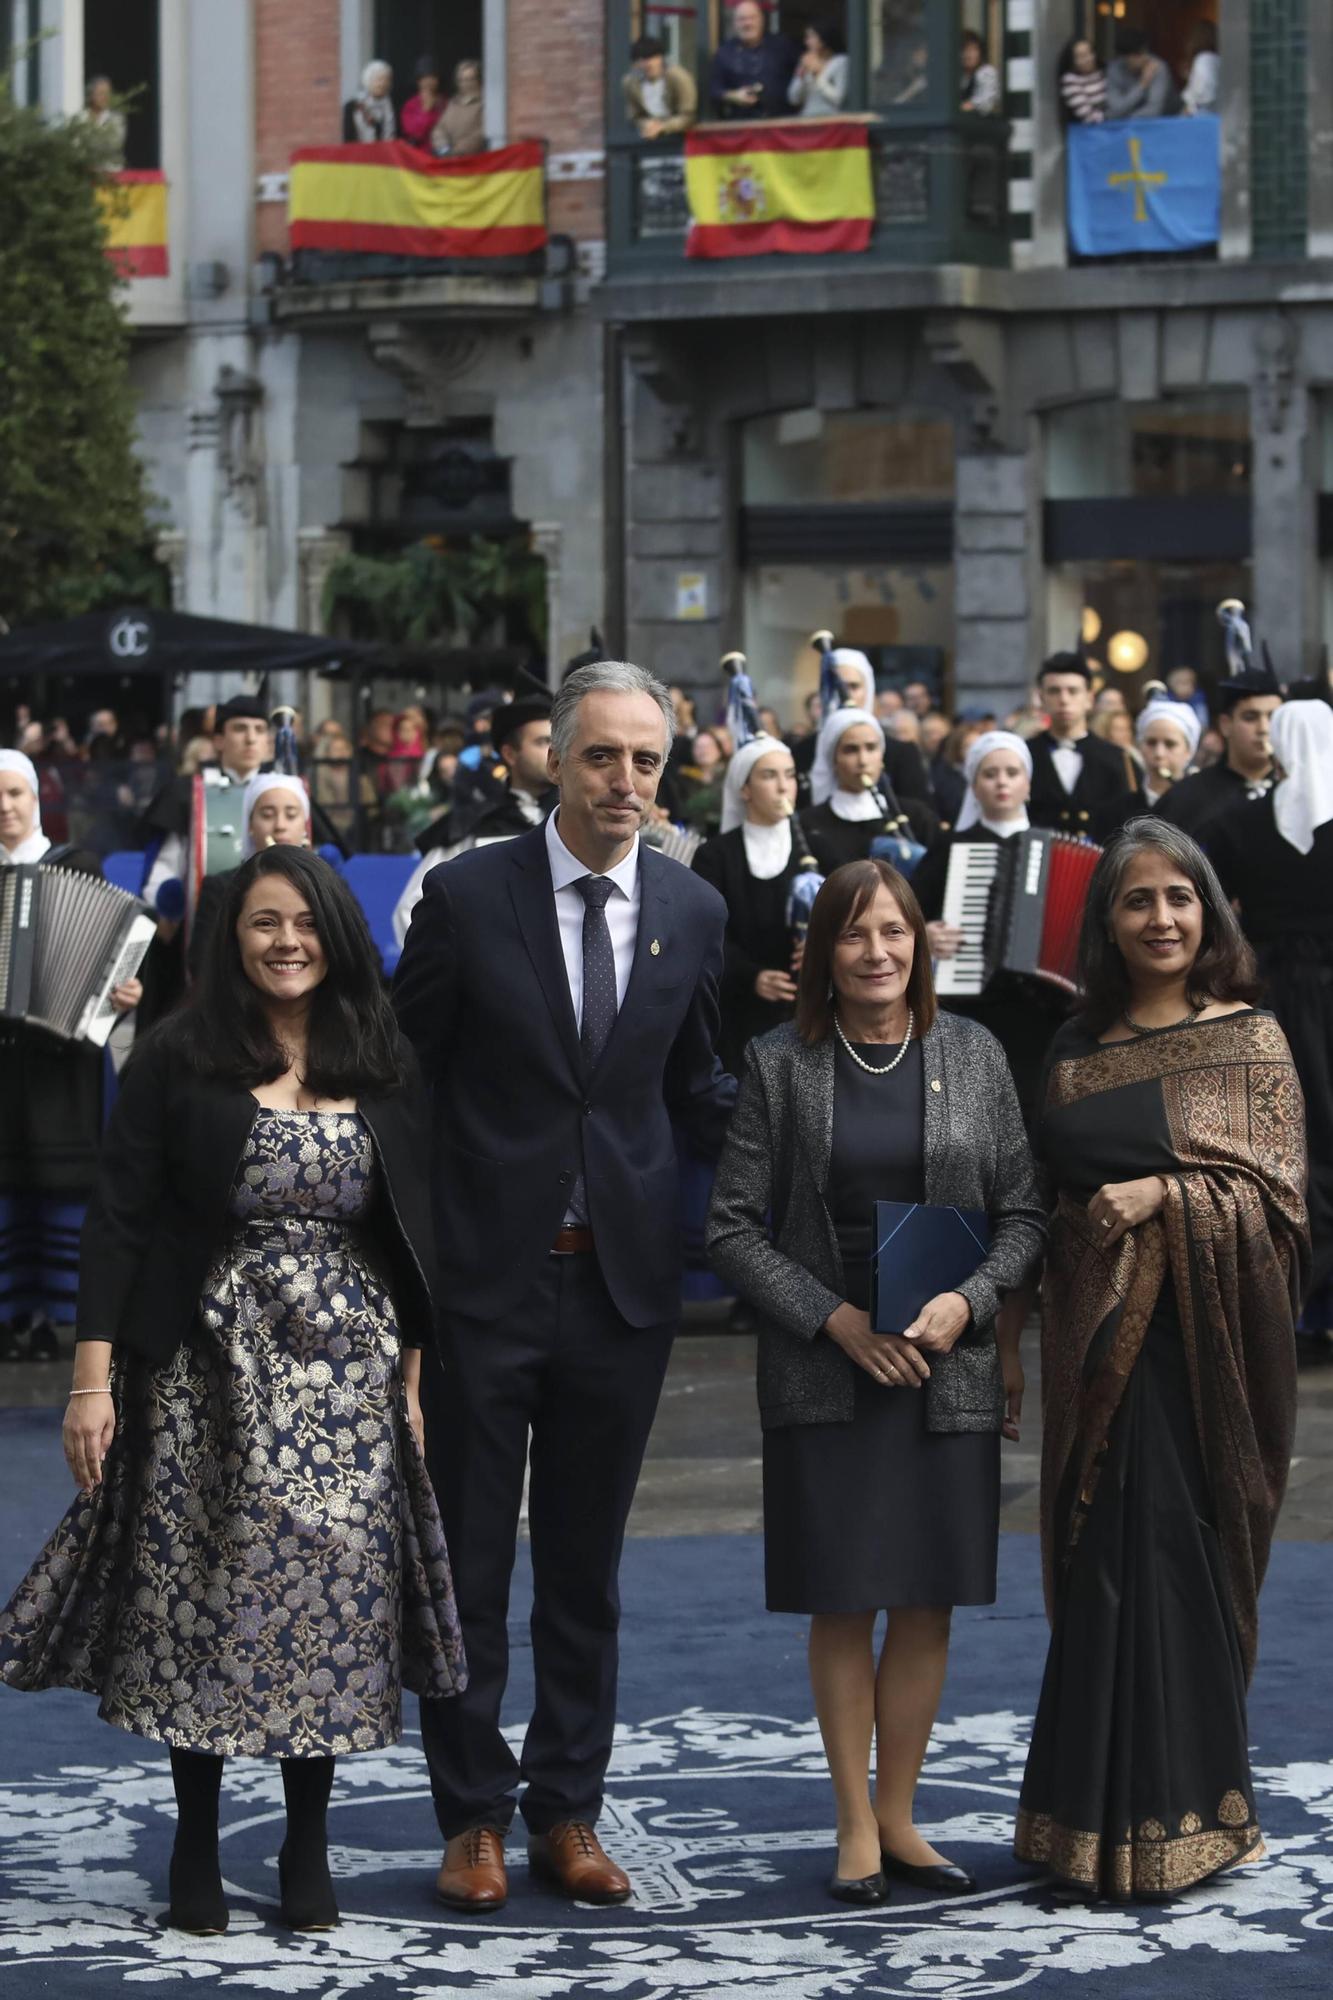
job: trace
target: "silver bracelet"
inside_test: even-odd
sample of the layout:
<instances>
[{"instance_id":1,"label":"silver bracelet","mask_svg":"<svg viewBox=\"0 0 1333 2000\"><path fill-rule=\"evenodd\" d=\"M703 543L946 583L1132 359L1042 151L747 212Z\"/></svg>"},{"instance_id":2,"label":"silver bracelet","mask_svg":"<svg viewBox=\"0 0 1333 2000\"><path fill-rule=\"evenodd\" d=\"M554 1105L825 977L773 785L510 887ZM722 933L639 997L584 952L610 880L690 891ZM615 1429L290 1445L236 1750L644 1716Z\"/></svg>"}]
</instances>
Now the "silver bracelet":
<instances>
[{"instance_id":1,"label":"silver bracelet","mask_svg":"<svg viewBox=\"0 0 1333 2000\"><path fill-rule=\"evenodd\" d=\"M105 1387L81 1388L72 1388L68 1395L72 1397L93 1394L112 1394L111 1386L109 1382Z\"/></svg>"}]
</instances>

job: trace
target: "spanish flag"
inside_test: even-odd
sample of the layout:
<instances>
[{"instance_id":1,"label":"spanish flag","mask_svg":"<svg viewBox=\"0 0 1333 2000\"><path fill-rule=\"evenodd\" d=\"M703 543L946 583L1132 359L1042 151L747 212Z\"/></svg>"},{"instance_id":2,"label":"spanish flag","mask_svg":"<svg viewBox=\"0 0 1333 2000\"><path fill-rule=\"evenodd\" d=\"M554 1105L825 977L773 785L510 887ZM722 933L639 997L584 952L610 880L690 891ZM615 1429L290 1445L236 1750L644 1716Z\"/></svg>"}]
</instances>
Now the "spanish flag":
<instances>
[{"instance_id":1,"label":"spanish flag","mask_svg":"<svg viewBox=\"0 0 1333 2000\"><path fill-rule=\"evenodd\" d=\"M167 277L169 270L167 222L167 184L162 171L128 171L106 175L96 188L106 232L107 253L128 277Z\"/></svg>"},{"instance_id":2,"label":"spanish flag","mask_svg":"<svg viewBox=\"0 0 1333 2000\"><path fill-rule=\"evenodd\" d=\"M437 159L403 142L300 149L293 156L289 182L289 227L291 248L429 258L510 257L541 250L547 242L543 148L540 141L526 141L484 153Z\"/></svg>"},{"instance_id":3,"label":"spanish flag","mask_svg":"<svg viewBox=\"0 0 1333 2000\"><path fill-rule=\"evenodd\" d=\"M867 126L844 118L695 127L686 137L686 177L692 224L686 242L689 257L716 258L784 252L819 254L867 249L875 215Z\"/></svg>"}]
</instances>

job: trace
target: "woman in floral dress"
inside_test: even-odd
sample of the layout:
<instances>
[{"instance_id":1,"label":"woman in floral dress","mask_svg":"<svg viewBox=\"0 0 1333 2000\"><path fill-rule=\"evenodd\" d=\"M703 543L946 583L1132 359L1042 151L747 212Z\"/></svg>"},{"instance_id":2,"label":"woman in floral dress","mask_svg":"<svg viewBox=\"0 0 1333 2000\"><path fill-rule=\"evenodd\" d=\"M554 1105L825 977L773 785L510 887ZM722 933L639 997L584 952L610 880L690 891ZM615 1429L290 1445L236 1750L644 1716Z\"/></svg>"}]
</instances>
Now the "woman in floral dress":
<instances>
[{"instance_id":1,"label":"woman in floral dress","mask_svg":"<svg viewBox=\"0 0 1333 2000\"><path fill-rule=\"evenodd\" d=\"M423 1461L419 1376L433 1326L424 1092L383 995L377 955L356 902L332 868L302 849L275 845L237 869L219 920L222 939L188 1005L146 1039L125 1072L83 1238L75 1371L62 1442L80 1494L0 1618L0 1679L19 1689L71 1686L97 1695L104 1720L169 1744L179 1817L170 1875L171 1923L190 1932L220 1932L229 1920L218 1854L218 1801L226 1756L280 1758L288 1816L279 1867L283 1920L301 1930L337 1923L324 1828L336 1757L398 1740L402 1687L429 1697L455 1694L466 1678L443 1532Z\"/></svg>"}]
</instances>

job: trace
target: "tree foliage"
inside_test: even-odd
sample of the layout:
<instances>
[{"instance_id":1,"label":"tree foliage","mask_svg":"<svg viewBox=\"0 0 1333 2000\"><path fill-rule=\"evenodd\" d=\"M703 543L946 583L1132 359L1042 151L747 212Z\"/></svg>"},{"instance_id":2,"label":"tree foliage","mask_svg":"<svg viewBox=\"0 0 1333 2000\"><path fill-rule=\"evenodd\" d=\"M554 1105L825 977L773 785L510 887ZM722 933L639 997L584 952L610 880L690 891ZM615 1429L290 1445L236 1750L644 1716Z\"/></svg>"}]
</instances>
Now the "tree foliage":
<instances>
[{"instance_id":1,"label":"tree foliage","mask_svg":"<svg viewBox=\"0 0 1333 2000\"><path fill-rule=\"evenodd\" d=\"M546 590L544 561L531 550L526 535L499 540L471 536L451 544L433 536L392 555L346 555L332 564L325 586L323 608L326 623L340 626L350 637L410 646L479 642L491 635L529 641L542 648L546 640Z\"/></svg>"},{"instance_id":2,"label":"tree foliage","mask_svg":"<svg viewBox=\"0 0 1333 2000\"><path fill-rule=\"evenodd\" d=\"M136 407L128 370L129 335L119 300L121 282L107 257L97 195L100 145L98 134L82 122L45 122L37 110L15 106L7 77L0 75L0 476L0 614L9 624L76 613L131 596L158 595L162 573L152 565L149 497L136 446Z\"/></svg>"}]
</instances>

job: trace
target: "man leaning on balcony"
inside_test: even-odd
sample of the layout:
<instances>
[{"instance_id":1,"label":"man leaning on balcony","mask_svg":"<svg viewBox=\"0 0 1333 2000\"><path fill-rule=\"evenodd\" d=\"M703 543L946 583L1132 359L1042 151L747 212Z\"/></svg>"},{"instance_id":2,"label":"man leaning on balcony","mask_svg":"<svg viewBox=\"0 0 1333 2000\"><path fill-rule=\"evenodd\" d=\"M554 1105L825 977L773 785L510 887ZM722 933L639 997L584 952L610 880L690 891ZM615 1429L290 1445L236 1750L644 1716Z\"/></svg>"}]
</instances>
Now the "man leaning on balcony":
<instances>
[{"instance_id":1,"label":"man leaning on balcony","mask_svg":"<svg viewBox=\"0 0 1333 2000\"><path fill-rule=\"evenodd\" d=\"M796 48L783 34L768 34L764 10L757 0L739 0L732 13L732 34L718 47L710 70L709 95L717 116L733 119L773 119L791 116L787 100L788 86L796 67Z\"/></svg>"},{"instance_id":2,"label":"man leaning on balcony","mask_svg":"<svg viewBox=\"0 0 1333 2000\"><path fill-rule=\"evenodd\" d=\"M679 65L668 63L664 42L647 34L635 40L631 50L633 66L622 82L627 114L640 138L648 141L688 130L697 117L698 92L693 78Z\"/></svg>"},{"instance_id":3,"label":"man leaning on balcony","mask_svg":"<svg viewBox=\"0 0 1333 2000\"><path fill-rule=\"evenodd\" d=\"M1106 118L1110 120L1139 119L1178 115L1181 107L1179 94L1174 77L1165 61L1152 53L1147 33L1140 28L1124 27L1116 30L1114 59L1108 69L1106 81Z\"/></svg>"}]
</instances>

